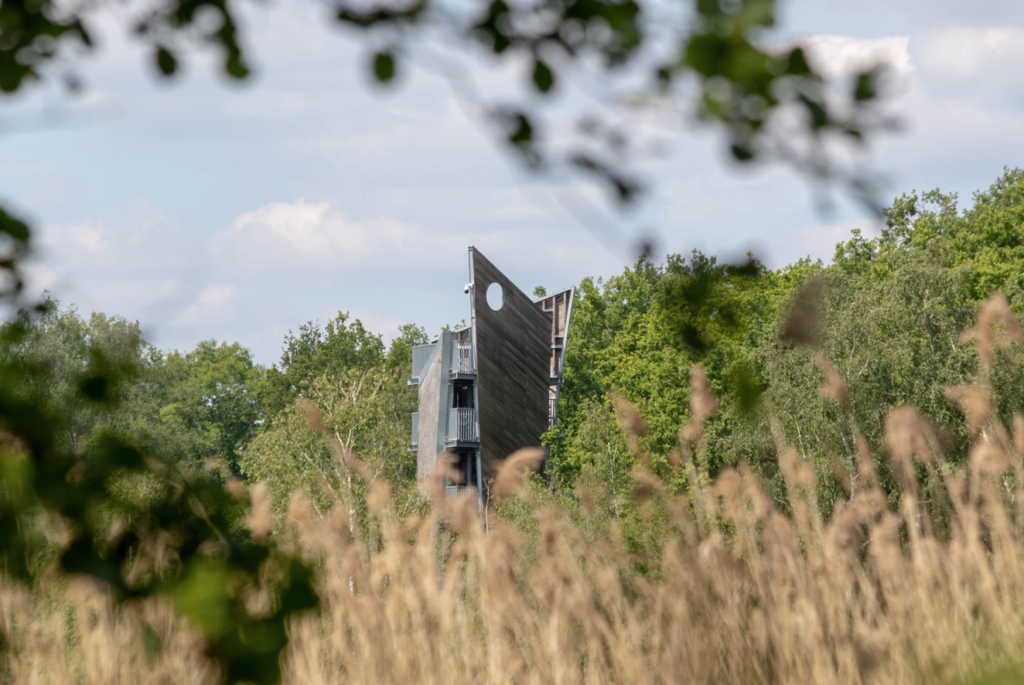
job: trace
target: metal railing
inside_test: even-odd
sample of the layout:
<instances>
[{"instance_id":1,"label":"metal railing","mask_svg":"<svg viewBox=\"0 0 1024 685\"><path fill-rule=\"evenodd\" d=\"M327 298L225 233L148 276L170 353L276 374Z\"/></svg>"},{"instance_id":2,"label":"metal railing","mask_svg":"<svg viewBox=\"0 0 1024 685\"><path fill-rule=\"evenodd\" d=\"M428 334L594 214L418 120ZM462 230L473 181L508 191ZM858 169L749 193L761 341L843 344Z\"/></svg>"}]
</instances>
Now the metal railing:
<instances>
[{"instance_id":1,"label":"metal railing","mask_svg":"<svg viewBox=\"0 0 1024 685\"><path fill-rule=\"evenodd\" d=\"M412 433L411 446L415 449L418 445L418 413L412 413L411 416Z\"/></svg>"},{"instance_id":2,"label":"metal railing","mask_svg":"<svg viewBox=\"0 0 1024 685\"><path fill-rule=\"evenodd\" d=\"M447 437L448 441L457 442L479 442L478 429L475 409L458 407L450 409L448 430Z\"/></svg>"},{"instance_id":3,"label":"metal railing","mask_svg":"<svg viewBox=\"0 0 1024 685\"><path fill-rule=\"evenodd\" d=\"M472 343L467 341L455 341L452 349L451 368L452 374L467 374L475 373L473 361L473 356Z\"/></svg>"},{"instance_id":4,"label":"metal railing","mask_svg":"<svg viewBox=\"0 0 1024 685\"><path fill-rule=\"evenodd\" d=\"M471 494L475 494L475 487L468 485L447 485L445 488L446 494L455 498Z\"/></svg>"}]
</instances>

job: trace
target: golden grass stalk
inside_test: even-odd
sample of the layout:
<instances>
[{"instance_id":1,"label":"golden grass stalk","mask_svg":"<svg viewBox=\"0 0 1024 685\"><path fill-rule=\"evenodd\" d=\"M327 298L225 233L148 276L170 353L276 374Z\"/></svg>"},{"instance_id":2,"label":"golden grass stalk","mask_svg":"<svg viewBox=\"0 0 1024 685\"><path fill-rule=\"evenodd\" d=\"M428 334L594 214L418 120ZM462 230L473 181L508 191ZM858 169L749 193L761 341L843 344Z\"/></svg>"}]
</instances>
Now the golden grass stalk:
<instances>
[{"instance_id":1,"label":"golden grass stalk","mask_svg":"<svg viewBox=\"0 0 1024 685\"><path fill-rule=\"evenodd\" d=\"M691 457L685 459L690 491L675 494L644 467L635 476L644 500L636 505L641 513L667 512L657 567L638 572L630 546L614 518L595 536L565 509L535 495L523 475L539 461L539 451L519 452L501 468L492 491L505 497L517 494L531 509L530 524L514 526L492 514L486 531L475 498L447 498L440 487L429 490L434 504L427 515L404 519L396 513L386 484L373 484L368 513L380 530L371 543L354 534L351 513L340 505L327 517L314 516L301 492L290 502L285 533L299 551L317 564L323 611L294 620L285 660L286 682L307 685L346 683L559 683L957 683L1024 666L1024 437L1024 420L1017 419L1012 430L1000 425L980 384L952 394L963 403L976 438L967 463L957 470L945 463L933 427L910 407L893 408L886 423L886 458L903 486L895 507L880 486L875 457L858 432L849 497L824 521L816 504L816 471L794 450L780 441L778 452L791 514L785 516L763 490L752 470L743 464L702 486ZM0 620L8 643L3 679L20 683L202 683L215 678L198 653L196 636L158 600L113 611L101 588L55 580L31 593L9 587L0 590ZM701 371L694 372L694 415L702 423L717 407ZM819 359L827 380L822 393L846 405L847 390L829 362ZM255 489L253 533L268 534L266 497ZM624 424L642 431L642 420L631 406L617 402ZM939 527L931 514L940 496L948 503L949 517ZM698 443L701 427L692 423L683 437ZM999 308L999 323L1014 331Z\"/></svg>"}]
</instances>

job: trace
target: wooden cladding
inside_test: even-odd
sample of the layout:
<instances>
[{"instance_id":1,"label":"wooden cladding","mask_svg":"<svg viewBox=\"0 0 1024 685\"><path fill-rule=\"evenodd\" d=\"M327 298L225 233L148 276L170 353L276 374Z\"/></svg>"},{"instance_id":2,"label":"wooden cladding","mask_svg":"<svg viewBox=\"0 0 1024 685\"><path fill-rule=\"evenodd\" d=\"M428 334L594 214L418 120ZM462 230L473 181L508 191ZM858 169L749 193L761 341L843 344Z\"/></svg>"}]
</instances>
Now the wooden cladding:
<instances>
[{"instance_id":1,"label":"wooden cladding","mask_svg":"<svg viewBox=\"0 0 1024 685\"><path fill-rule=\"evenodd\" d=\"M540 445L540 437L548 428L552 316L546 313L474 248L470 248L470 254L473 289L474 330L476 341L478 400L481 455L485 470L521 447ZM499 284L503 292L503 305L495 312L487 302L486 292L492 283Z\"/></svg>"}]
</instances>

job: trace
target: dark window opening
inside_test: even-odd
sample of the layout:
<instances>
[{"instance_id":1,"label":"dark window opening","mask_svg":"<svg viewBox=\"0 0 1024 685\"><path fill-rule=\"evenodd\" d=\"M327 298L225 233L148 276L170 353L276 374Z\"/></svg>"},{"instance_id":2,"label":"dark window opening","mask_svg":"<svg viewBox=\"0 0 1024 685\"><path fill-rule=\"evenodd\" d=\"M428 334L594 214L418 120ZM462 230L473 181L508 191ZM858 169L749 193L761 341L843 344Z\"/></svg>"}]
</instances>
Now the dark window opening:
<instances>
[{"instance_id":1,"label":"dark window opening","mask_svg":"<svg viewBox=\"0 0 1024 685\"><path fill-rule=\"evenodd\" d=\"M447 486L477 486L477 464L476 453L471 451L459 451L454 453L455 459L453 465L454 474L448 478Z\"/></svg>"},{"instance_id":2,"label":"dark window opening","mask_svg":"<svg viewBox=\"0 0 1024 685\"><path fill-rule=\"evenodd\" d=\"M472 408L474 405L474 394L472 384L468 383L455 383L453 389L453 399L452 408Z\"/></svg>"}]
</instances>

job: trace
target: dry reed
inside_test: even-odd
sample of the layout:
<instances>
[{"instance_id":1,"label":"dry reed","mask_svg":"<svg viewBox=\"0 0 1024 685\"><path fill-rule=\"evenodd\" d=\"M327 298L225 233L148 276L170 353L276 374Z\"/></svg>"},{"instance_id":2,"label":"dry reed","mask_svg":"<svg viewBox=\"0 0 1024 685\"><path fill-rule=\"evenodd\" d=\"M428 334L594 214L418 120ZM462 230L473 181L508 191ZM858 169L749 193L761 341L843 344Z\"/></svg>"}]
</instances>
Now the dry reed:
<instances>
[{"instance_id":1,"label":"dry reed","mask_svg":"<svg viewBox=\"0 0 1024 685\"><path fill-rule=\"evenodd\" d=\"M474 498L447 498L438 487L429 515L403 520L396 516L386 484L374 483L367 501L378 532L370 546L355 530L345 506L321 519L300 492L290 503L284 537L318 567L322 612L294 620L285 664L288 683L667 683L885 683L966 682L996 669L1024 667L1018 647L1024 638L1024 418L1009 430L999 423L981 383L950 394L963 403L977 441L962 469L948 467L932 426L910 407L894 407L886 424L886 455L903 488L895 507L880 488L875 457L859 435L850 498L838 504L827 522L818 512L814 468L780 439L777 447L792 515L780 514L746 465L721 473L713 483L691 476L686 494L671 494L658 476L638 470L638 489L670 514L656 574L634 574L620 533L589 540L568 514L522 488L519 496L533 507L535 529L530 535L494 516L479 516ZM0 591L0 614L8 645L5 679L17 683L208 682L215 676L204 664L194 634L157 601L113 611L97 587L53 580L50 591L27 592L9 588ZM521 487L521 472L536 465L536 452L522 452L499 478L502 492ZM701 370L694 373L694 415L705 420L716 406ZM827 379L822 392L847 406L846 387L830 362L818 359ZM699 422L685 429L675 468L698 470L686 441L700 443ZM992 320L1015 331L1001 310L980 316L974 339L990 340ZM264 491L255 491L253 524L260 535L270 531ZM950 513L940 528L933 519L934 493L942 493ZM623 423L641 431L642 419L620 399ZM925 488L933 494L931 507L921 499ZM518 563L529 548L532 563Z\"/></svg>"}]
</instances>

